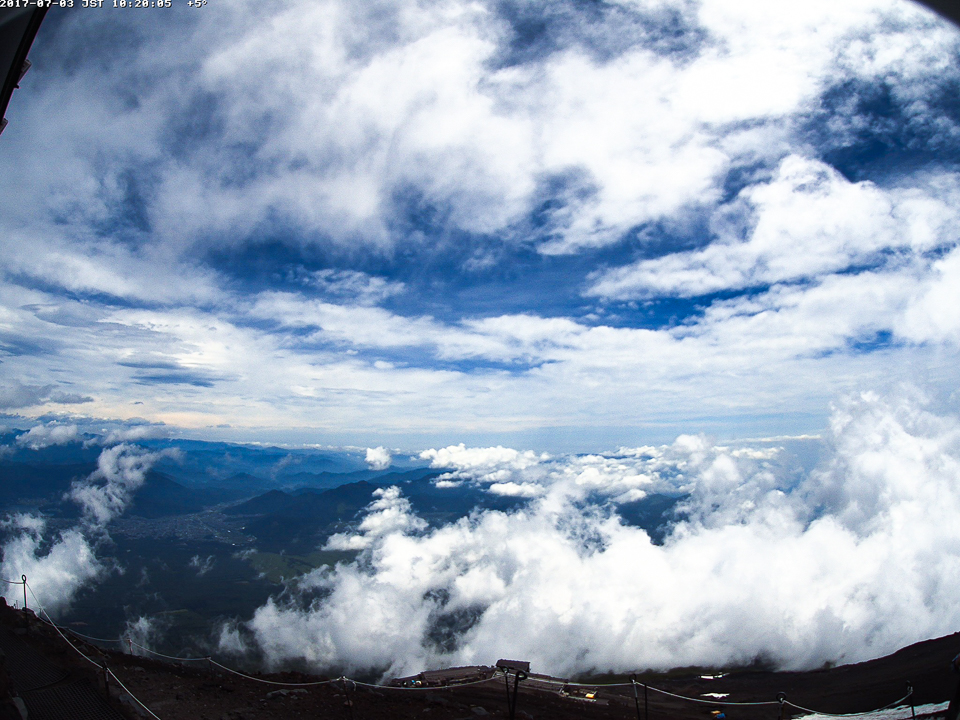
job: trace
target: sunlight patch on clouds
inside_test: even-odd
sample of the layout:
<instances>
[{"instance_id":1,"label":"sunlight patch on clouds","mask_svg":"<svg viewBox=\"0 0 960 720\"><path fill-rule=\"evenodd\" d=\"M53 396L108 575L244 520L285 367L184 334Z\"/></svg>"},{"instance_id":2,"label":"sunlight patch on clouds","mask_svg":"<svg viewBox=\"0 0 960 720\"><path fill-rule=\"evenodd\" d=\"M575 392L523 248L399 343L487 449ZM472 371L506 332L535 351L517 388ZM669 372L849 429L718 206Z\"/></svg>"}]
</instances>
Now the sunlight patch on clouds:
<instances>
[{"instance_id":1,"label":"sunlight patch on clouds","mask_svg":"<svg viewBox=\"0 0 960 720\"><path fill-rule=\"evenodd\" d=\"M675 254L623 267L601 274L588 292L592 295L619 299L639 297L674 296L687 297L811 278L822 277L858 265L884 263L881 253L911 251L917 254L957 242L958 201L960 196L956 175L938 177L937 193L926 192L921 188L882 190L870 182L850 183L828 164L791 155L782 161L776 176L768 183L747 188L730 208L718 212L718 240L702 250ZM746 238L739 237L743 218L753 215L756 219ZM731 217L724 223L723 213ZM894 267L903 261L893 260Z\"/></svg>"}]
</instances>

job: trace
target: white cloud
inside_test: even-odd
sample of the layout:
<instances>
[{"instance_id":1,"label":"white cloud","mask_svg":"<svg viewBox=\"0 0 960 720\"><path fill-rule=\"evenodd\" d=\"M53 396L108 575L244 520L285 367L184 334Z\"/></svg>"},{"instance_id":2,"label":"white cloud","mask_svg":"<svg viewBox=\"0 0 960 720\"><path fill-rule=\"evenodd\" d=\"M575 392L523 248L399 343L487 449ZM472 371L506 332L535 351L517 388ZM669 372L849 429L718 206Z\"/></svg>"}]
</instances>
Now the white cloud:
<instances>
[{"instance_id":1,"label":"white cloud","mask_svg":"<svg viewBox=\"0 0 960 720\"><path fill-rule=\"evenodd\" d=\"M156 618L141 616L134 620L127 620L123 631L119 639L126 644L126 649L135 656L149 656L148 651L154 647L165 629L163 622Z\"/></svg>"},{"instance_id":2,"label":"white cloud","mask_svg":"<svg viewBox=\"0 0 960 720\"><path fill-rule=\"evenodd\" d=\"M936 106L939 87L956 75L957 30L904 2L807 3L784 19L741 2L661 3L660 10L690 26L697 39L678 57L641 33L608 55L569 35L529 63L504 64L512 30L494 5L446 0L422 4L293 3L277 10L244 3L181 21L64 75L57 47L35 46L49 57L4 136L4 158L18 173L0 173L0 192L12 200L0 228L9 241L0 248L0 347L5 352L0 405L37 417L58 403L81 402L89 416L152 421L215 433L221 425L365 444L432 445L504 442L494 434L583 427L593 433L585 448L617 431L613 444L690 419L693 431L720 418L770 416L789 406L798 419L757 432L816 432L827 399L867 382L890 386L910 374L955 384L956 315L938 310L953 300L958 183L948 167L897 167L873 183L851 183L826 165L811 123L841 149L872 128L856 103L869 88L887 88L910 129L933 144L951 142L958 130ZM576 319L530 301L523 307L492 304L474 312L412 296L418 273L445 273L446 262L472 266L476 278L501 277L499 245L563 254L625 240L603 265L582 269L559 289L532 275L566 304L579 289L588 292ZM710 304L672 322L644 300L772 285L769 292ZM64 35L81 42L110 22L127 29L130 20L89 15L65 23ZM282 238L292 258L262 278L246 258L273 251L268 238ZM693 251L657 246L659 227L703 244ZM890 347L867 357L855 348L891 331ZM844 83L852 88L833 115L820 117ZM737 199L727 199L726 181L745 184ZM843 274L850 266L874 268L853 278ZM490 288L481 284L464 295L477 299Z\"/></svg>"},{"instance_id":3,"label":"white cloud","mask_svg":"<svg viewBox=\"0 0 960 720\"><path fill-rule=\"evenodd\" d=\"M730 208L720 208L715 222L719 239L703 249L635 263L600 275L588 291L592 295L614 298L699 295L829 275L857 265L877 264L880 252L905 251L918 253L957 243L956 225L960 196L956 175L942 176L926 187L882 189L869 182L851 183L826 163L792 155L784 159L771 182L746 188ZM747 238L738 237L743 225L750 222Z\"/></svg>"},{"instance_id":4,"label":"white cloud","mask_svg":"<svg viewBox=\"0 0 960 720\"><path fill-rule=\"evenodd\" d=\"M389 450L379 445L377 448L369 448L366 450L365 461L372 470L383 470L390 467L392 460L392 456Z\"/></svg>"},{"instance_id":5,"label":"white cloud","mask_svg":"<svg viewBox=\"0 0 960 720\"><path fill-rule=\"evenodd\" d=\"M897 334L914 342L949 342L955 344L960 340L960 313L954 312L954 308L960 307L960 248L954 248L950 253L932 264L932 271L915 289L915 295L903 313L895 319L894 324Z\"/></svg>"},{"instance_id":6,"label":"white cloud","mask_svg":"<svg viewBox=\"0 0 960 720\"><path fill-rule=\"evenodd\" d=\"M54 421L43 425L35 426L25 433L18 436L16 442L33 450L37 450L51 446L67 444L78 440L78 427L74 424L62 424Z\"/></svg>"},{"instance_id":7,"label":"white cloud","mask_svg":"<svg viewBox=\"0 0 960 720\"><path fill-rule=\"evenodd\" d=\"M87 478L74 482L65 498L77 502L83 509L83 522L74 527L60 531L56 538L46 536L46 519L20 513L4 520L3 525L10 535L2 550L1 576L11 580L26 574L29 585L45 609L53 614L65 610L82 587L99 579L107 569L97 555L97 551L105 536L107 523L125 510L133 494L142 484L151 464L164 453L149 453L129 444L103 449L98 459L98 469ZM7 585L2 594L11 602L17 599L16 587Z\"/></svg>"},{"instance_id":8,"label":"white cloud","mask_svg":"<svg viewBox=\"0 0 960 720\"><path fill-rule=\"evenodd\" d=\"M452 468L452 471L441 476L440 481L467 477L490 483L496 483L508 477L514 471L534 468L550 457L546 453L538 454L532 451L519 451L501 446L486 448L468 448L461 442L460 445L422 451L419 456L422 460L429 460L432 468ZM535 492L525 484L522 488L516 485L501 485L502 494L521 494Z\"/></svg>"},{"instance_id":9,"label":"white cloud","mask_svg":"<svg viewBox=\"0 0 960 720\"><path fill-rule=\"evenodd\" d=\"M326 293L351 300L361 305L374 305L392 296L403 292L405 284L351 270L331 270L327 269L313 272L300 277L301 281L317 287Z\"/></svg>"},{"instance_id":10,"label":"white cloud","mask_svg":"<svg viewBox=\"0 0 960 720\"><path fill-rule=\"evenodd\" d=\"M680 438L674 446L617 455L620 461L670 464L680 474L672 482L689 490L685 513L661 547L653 545L645 532L624 525L599 507L585 508L570 491L578 470L560 471L528 509L509 514L487 511L425 533L410 535L405 524L372 540L359 563L308 576L306 586L325 589L324 599L307 606L269 601L246 628L273 666L298 658L316 666L404 674L429 665L487 663L500 656L527 657L538 671L565 674L589 670L629 672L638 668L747 662L760 654L786 668L810 668L828 661L853 662L885 654L911 642L950 632L960 618L951 600L960 588L960 536L952 519L960 508L955 478L960 469L960 424L955 416L933 416L910 402L886 401L866 394L836 408L830 436L832 453L819 470L799 479L775 463L738 456L696 438ZM456 617L462 627L444 644L438 642L436 628ZM521 482L526 470L514 469L513 479Z\"/></svg>"},{"instance_id":11,"label":"white cloud","mask_svg":"<svg viewBox=\"0 0 960 720\"><path fill-rule=\"evenodd\" d=\"M212 555L202 559L199 555L194 555L189 562L190 567L195 569L198 577L207 574L213 567L215 563L215 557Z\"/></svg>"},{"instance_id":12,"label":"white cloud","mask_svg":"<svg viewBox=\"0 0 960 720\"><path fill-rule=\"evenodd\" d=\"M488 489L492 494L513 497L522 497L529 498L539 496L542 492L542 487L535 483L518 483L512 482L495 482L489 485Z\"/></svg>"},{"instance_id":13,"label":"white cloud","mask_svg":"<svg viewBox=\"0 0 960 720\"><path fill-rule=\"evenodd\" d=\"M17 515L6 522L8 530L16 534L3 545L1 570L5 579L20 581L21 575L26 575L29 588L27 592L27 605L31 608L38 600L48 612L55 613L67 608L82 585L97 580L104 568L95 555L95 551L83 533L76 529L65 530L51 543L44 542L45 520L25 515ZM2 593L9 603L22 602L22 587L5 584Z\"/></svg>"},{"instance_id":14,"label":"white cloud","mask_svg":"<svg viewBox=\"0 0 960 720\"><path fill-rule=\"evenodd\" d=\"M124 510L135 492L141 487L150 468L157 459L170 453L166 451L151 453L129 444L120 444L103 450L98 458L98 469L87 478L73 483L67 497L82 506L86 520L96 526L103 527Z\"/></svg>"},{"instance_id":15,"label":"white cloud","mask_svg":"<svg viewBox=\"0 0 960 720\"><path fill-rule=\"evenodd\" d=\"M401 496L401 492L398 486L375 489L373 494L376 499L367 507L368 513L359 525L356 534L339 533L331 536L326 544L324 549L341 550L357 550L370 547L375 541L388 535L398 534L405 535L426 529L426 523L412 514L410 502Z\"/></svg>"},{"instance_id":16,"label":"white cloud","mask_svg":"<svg viewBox=\"0 0 960 720\"><path fill-rule=\"evenodd\" d=\"M443 208L449 224L467 232L505 233L535 205L539 177L580 169L597 190L591 199L571 208L541 249L553 253L614 241L633 226L717 200L726 169L744 158L778 158L793 140L785 118L811 111L824 81L841 71L853 76L893 76L906 99L918 80L954 69L946 60L956 35L905 3L857 2L841 10L829 3L809 3L785 22L740 2L669 3L708 40L683 63L640 44L600 63L576 43L526 66L498 67L497 57L511 33L492 7L474 2L378 3L375 11L340 2L296 3L267 11L250 2L219 10L217 20L199 18L131 48L123 59L115 58L105 89L101 69L75 72L68 84L41 88L25 109L24 123L51 116L51 106L71 107L71 131L18 181L29 191L49 183L43 209L81 230L108 221L130 191L128 164L150 164L150 182L143 182L149 230L128 229L139 241L152 234L177 248L204 236L244 236L274 216L304 231L352 247L357 242L380 247L417 239L392 230L393 201L411 188L427 203ZM168 275L164 251L152 237L135 254L84 231L87 252L77 252L56 238L56 225L38 253L25 254L11 244L6 261L68 287L92 288L125 296L181 297L195 292L200 299L217 297L212 276L186 263L173 264ZM191 153L165 154L166 133L184 114L204 112L188 103L213 103L217 144L194 143ZM134 68L151 70L152 83L138 83L138 103L123 104L123 93L136 80ZM156 271L148 282L132 283L146 264ZM117 160L117 170L99 165L97 151ZM237 182L239 163L248 169Z\"/></svg>"}]
</instances>

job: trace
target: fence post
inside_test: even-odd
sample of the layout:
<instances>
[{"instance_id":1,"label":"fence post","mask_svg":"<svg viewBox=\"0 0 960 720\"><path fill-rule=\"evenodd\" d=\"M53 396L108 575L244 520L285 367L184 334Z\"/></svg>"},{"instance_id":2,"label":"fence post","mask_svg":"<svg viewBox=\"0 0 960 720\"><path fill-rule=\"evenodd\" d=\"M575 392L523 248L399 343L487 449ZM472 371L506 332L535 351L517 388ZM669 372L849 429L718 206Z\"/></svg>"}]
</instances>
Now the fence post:
<instances>
[{"instance_id":1,"label":"fence post","mask_svg":"<svg viewBox=\"0 0 960 720\"><path fill-rule=\"evenodd\" d=\"M786 698L786 693L780 692L777 696L777 700L779 704L779 720L784 720L784 705Z\"/></svg>"},{"instance_id":2,"label":"fence post","mask_svg":"<svg viewBox=\"0 0 960 720\"><path fill-rule=\"evenodd\" d=\"M633 689L633 693L635 698L635 705L637 717L637 720L641 720L639 701L636 678L636 674L631 674L631 681ZM646 699L646 691L645 693L645 701Z\"/></svg>"},{"instance_id":3,"label":"fence post","mask_svg":"<svg viewBox=\"0 0 960 720\"><path fill-rule=\"evenodd\" d=\"M519 682L527 677L527 674L521 670L514 670L514 685L512 702L509 716L510 720L514 720L516 708Z\"/></svg>"},{"instance_id":4,"label":"fence post","mask_svg":"<svg viewBox=\"0 0 960 720\"><path fill-rule=\"evenodd\" d=\"M348 693L346 680L345 676L341 675L340 679L345 699L345 704L347 708L348 712L348 717L353 720L353 716L352 701Z\"/></svg>"},{"instance_id":5,"label":"fence post","mask_svg":"<svg viewBox=\"0 0 960 720\"><path fill-rule=\"evenodd\" d=\"M28 609L27 608L27 578L25 574L21 576L22 578L23 589L24 599L24 610Z\"/></svg>"}]
</instances>

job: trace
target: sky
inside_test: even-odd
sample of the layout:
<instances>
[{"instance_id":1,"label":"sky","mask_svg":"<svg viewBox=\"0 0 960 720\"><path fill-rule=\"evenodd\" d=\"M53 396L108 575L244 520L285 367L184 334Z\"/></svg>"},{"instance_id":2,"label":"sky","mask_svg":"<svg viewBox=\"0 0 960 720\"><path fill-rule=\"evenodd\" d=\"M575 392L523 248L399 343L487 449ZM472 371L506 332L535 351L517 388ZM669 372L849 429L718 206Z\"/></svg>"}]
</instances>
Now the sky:
<instances>
[{"instance_id":1,"label":"sky","mask_svg":"<svg viewBox=\"0 0 960 720\"><path fill-rule=\"evenodd\" d=\"M398 490L381 490L354 526L328 540L328 547L360 550L358 561L309 573L246 617L219 627L214 646L219 653L387 675L520 656L553 673L768 661L788 669L867 659L955 629L960 621L960 411L960 30L907 0L808 1L779 14L748 0L581 2L223 2L196 8L50 11L30 54L33 65L13 98L0 144L0 418L27 451L100 437L98 468L70 489L81 518L57 534L35 515L8 516L3 576L30 575L52 610L64 609L81 588L113 571L107 532L160 456L134 443L159 436L360 448L370 468L385 469L402 456L443 471L438 487L467 483L530 501L518 512L479 511L441 527L428 527ZM653 493L681 496L682 508L660 544L619 516L623 505ZM150 618L129 618L146 635Z\"/></svg>"},{"instance_id":2,"label":"sky","mask_svg":"<svg viewBox=\"0 0 960 720\"><path fill-rule=\"evenodd\" d=\"M773 14L765 3L738 0L583 2L210 2L202 8L50 10L30 54L33 66L12 99L0 147L0 408L9 427L153 427L172 435L243 441L353 445L414 451L463 443L581 452L672 441L680 434L704 432L721 439L823 433L836 404L861 392L918 392L933 412L956 412L960 329L960 30L906 0L813 1Z\"/></svg>"}]
</instances>

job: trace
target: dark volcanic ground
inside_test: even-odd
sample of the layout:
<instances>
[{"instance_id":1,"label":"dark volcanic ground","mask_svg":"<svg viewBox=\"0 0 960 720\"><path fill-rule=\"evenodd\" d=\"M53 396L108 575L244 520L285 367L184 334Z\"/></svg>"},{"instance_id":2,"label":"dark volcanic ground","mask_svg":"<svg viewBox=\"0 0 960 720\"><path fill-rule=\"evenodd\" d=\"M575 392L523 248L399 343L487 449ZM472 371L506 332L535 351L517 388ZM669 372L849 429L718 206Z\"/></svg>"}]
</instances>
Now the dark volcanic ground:
<instances>
[{"instance_id":1,"label":"dark volcanic ground","mask_svg":"<svg viewBox=\"0 0 960 720\"><path fill-rule=\"evenodd\" d=\"M205 662L178 664L153 660L77 644L83 652L108 665L124 685L162 720L236 720L304 718L333 718L347 720L508 717L503 677L479 685L431 690L404 690L335 683L296 688L257 682L219 670ZM859 664L808 672L733 671L718 679L702 679L703 669L642 674L639 681L675 694L702 698L704 693L729 693L728 701L774 701L781 691L791 703L824 712L847 713L880 708L904 696L907 681L913 681L916 705L948 701L953 696L959 678L950 670L950 662L960 649L960 633L910 646L891 656ZM638 718L631 687L599 687L596 701L577 700L521 682L516 717L557 720L603 718ZM70 672L64 683L86 678L102 690L102 676L50 626L23 612L0 606L0 631L15 635L42 654L49 662ZM708 720L716 706L672 698L649 690L649 719ZM721 706L729 720L775 720L781 709L775 704L751 707ZM151 717L111 681L111 703L129 718ZM260 677L275 683L311 683L325 678L290 673ZM784 718L803 714L786 705ZM593 678L594 682L617 682L624 678ZM640 688L640 714L643 718L643 694ZM60 717L75 717L68 707Z\"/></svg>"}]
</instances>

